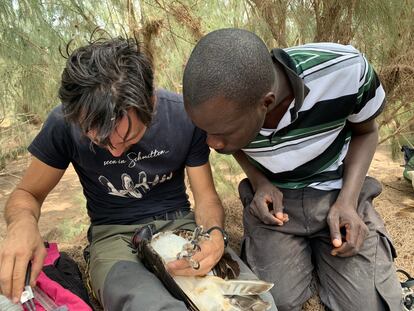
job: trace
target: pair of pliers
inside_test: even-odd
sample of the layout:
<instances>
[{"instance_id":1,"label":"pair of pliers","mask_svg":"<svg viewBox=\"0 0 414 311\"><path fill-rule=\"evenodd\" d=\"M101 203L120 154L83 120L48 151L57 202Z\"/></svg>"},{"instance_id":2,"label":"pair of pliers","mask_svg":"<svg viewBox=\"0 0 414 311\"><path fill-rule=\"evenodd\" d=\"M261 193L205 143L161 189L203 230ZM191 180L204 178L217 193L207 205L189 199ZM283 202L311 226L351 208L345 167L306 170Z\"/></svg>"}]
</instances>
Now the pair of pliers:
<instances>
[{"instance_id":1,"label":"pair of pliers","mask_svg":"<svg viewBox=\"0 0 414 311\"><path fill-rule=\"evenodd\" d=\"M33 291L30 285L31 266L31 262L29 261L25 277L25 285L20 300L21 304L29 311L36 311L36 309L34 301L34 296Z\"/></svg>"}]
</instances>

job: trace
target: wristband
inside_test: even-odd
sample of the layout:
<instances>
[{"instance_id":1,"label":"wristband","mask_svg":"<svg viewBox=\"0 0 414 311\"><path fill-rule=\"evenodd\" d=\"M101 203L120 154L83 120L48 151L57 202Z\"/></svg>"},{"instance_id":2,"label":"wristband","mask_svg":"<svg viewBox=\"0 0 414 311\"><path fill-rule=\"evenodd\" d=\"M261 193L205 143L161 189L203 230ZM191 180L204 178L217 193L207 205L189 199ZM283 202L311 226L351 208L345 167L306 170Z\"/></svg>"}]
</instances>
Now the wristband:
<instances>
[{"instance_id":1,"label":"wristband","mask_svg":"<svg viewBox=\"0 0 414 311\"><path fill-rule=\"evenodd\" d=\"M218 226L214 226L212 227L206 231L209 235L213 230L217 230L221 232L223 237L224 245L224 247L227 247L228 245L229 240L229 236L227 232L222 228Z\"/></svg>"}]
</instances>

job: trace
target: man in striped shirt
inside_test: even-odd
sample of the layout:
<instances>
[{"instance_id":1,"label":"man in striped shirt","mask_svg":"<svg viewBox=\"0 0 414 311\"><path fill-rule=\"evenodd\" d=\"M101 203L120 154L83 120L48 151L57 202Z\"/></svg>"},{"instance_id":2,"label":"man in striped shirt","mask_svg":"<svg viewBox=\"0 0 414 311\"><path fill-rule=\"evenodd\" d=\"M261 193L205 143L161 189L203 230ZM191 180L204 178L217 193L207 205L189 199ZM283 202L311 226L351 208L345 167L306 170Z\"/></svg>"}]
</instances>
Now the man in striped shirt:
<instances>
[{"instance_id":1,"label":"man in striped shirt","mask_svg":"<svg viewBox=\"0 0 414 311\"><path fill-rule=\"evenodd\" d=\"M376 74L363 55L353 47L329 43L318 43L285 49L275 49L269 54L264 42L251 32L238 29L222 29L211 33L201 39L193 50L184 72L183 88L186 110L196 125L208 133L207 143L218 152L234 155L248 177L239 184L239 191L244 208L244 235L243 255L254 272L261 278L276 283L272 292L279 310L300 310L302 305L311 295L314 276L319 280L319 294L323 303L331 310L401 310L401 288L397 279L393 262L395 252L382 220L370 203L381 191L380 183L366 175L378 142L378 131L375 118L383 109L385 94Z\"/></svg>"}]
</instances>

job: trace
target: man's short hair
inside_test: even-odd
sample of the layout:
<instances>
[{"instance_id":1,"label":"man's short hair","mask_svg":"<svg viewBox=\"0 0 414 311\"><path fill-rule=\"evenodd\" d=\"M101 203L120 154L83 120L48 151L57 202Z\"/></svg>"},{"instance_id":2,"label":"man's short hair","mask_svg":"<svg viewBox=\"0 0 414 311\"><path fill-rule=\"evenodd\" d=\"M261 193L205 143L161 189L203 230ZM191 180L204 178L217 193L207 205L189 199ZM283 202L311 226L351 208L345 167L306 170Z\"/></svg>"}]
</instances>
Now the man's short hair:
<instances>
[{"instance_id":1,"label":"man's short hair","mask_svg":"<svg viewBox=\"0 0 414 311\"><path fill-rule=\"evenodd\" d=\"M191 107L195 107L208 100L219 96L241 105L241 108L251 107L272 88L275 78L275 73L271 56L264 42L254 33L240 29L229 28L214 31L208 34L199 41L192 52L184 71L183 84L184 102Z\"/></svg>"},{"instance_id":2,"label":"man's short hair","mask_svg":"<svg viewBox=\"0 0 414 311\"><path fill-rule=\"evenodd\" d=\"M111 145L109 137L115 128L116 122L126 114L128 109L132 108L136 110L138 116L145 125L149 125L152 119L153 111L152 97L154 92L152 64L149 57L143 52L139 43L134 39L126 39L120 37L112 39L97 40L75 50L68 58L62 74L61 85L59 89L59 97L62 103L64 115L68 121L79 125L84 135L92 130L96 133L95 140L102 145Z\"/></svg>"}]
</instances>

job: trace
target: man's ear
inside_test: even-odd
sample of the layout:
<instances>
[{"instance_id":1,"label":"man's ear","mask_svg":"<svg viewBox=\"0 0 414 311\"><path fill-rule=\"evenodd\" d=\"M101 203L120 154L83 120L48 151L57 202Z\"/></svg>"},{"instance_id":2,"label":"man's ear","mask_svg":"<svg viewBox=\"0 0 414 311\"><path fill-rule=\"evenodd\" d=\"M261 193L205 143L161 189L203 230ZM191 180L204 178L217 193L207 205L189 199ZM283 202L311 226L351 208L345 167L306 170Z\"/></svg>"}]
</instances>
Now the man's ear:
<instances>
[{"instance_id":1,"label":"man's ear","mask_svg":"<svg viewBox=\"0 0 414 311\"><path fill-rule=\"evenodd\" d=\"M270 111L276 106L276 98L274 93L273 92L269 92L263 97L262 102L262 103L268 113Z\"/></svg>"}]
</instances>

